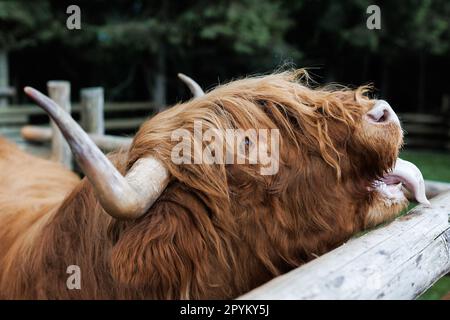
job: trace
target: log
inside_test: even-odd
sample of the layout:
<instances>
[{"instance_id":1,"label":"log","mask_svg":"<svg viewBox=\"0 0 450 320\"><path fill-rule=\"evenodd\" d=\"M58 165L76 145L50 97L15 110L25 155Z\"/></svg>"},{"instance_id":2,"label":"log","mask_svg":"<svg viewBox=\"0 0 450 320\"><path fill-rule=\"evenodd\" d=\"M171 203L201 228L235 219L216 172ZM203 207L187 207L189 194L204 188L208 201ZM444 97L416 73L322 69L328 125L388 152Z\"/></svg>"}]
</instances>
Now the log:
<instances>
[{"instance_id":1,"label":"log","mask_svg":"<svg viewBox=\"0 0 450 320\"><path fill-rule=\"evenodd\" d=\"M241 299L414 299L424 292L440 278L450 271L450 226L448 221L450 212L450 190L431 199L432 206L428 208L422 205L411 210L408 214L397 219L388 225L370 232L360 237L352 240L332 251L288 273L278 277L238 298Z\"/></svg>"},{"instance_id":2,"label":"log","mask_svg":"<svg viewBox=\"0 0 450 320\"><path fill-rule=\"evenodd\" d=\"M126 112L135 111L148 111L149 114L157 110L158 106L151 102L105 102L104 109L106 113ZM0 108L0 116L8 115L13 114L37 115L46 114L45 111L35 105L31 104L25 104L21 105L9 105L4 108ZM72 113L80 112L81 108L81 105L77 103L72 103Z\"/></svg>"},{"instance_id":3,"label":"log","mask_svg":"<svg viewBox=\"0 0 450 320\"><path fill-rule=\"evenodd\" d=\"M12 126L18 124L26 124L28 121L28 117L24 115L13 115L15 116L1 117L0 120L0 125L4 126L5 125ZM8 107L4 107L2 108L6 108Z\"/></svg>"},{"instance_id":4,"label":"log","mask_svg":"<svg viewBox=\"0 0 450 320\"><path fill-rule=\"evenodd\" d=\"M29 125L22 127L21 131L20 131L22 138L30 142L39 142L37 143L46 142L52 140L53 132L52 134L52 129L47 127L42 127L30 125Z\"/></svg>"},{"instance_id":5,"label":"log","mask_svg":"<svg viewBox=\"0 0 450 320\"><path fill-rule=\"evenodd\" d=\"M16 95L16 91L14 87L0 87L0 98L8 97L12 97Z\"/></svg>"},{"instance_id":6,"label":"log","mask_svg":"<svg viewBox=\"0 0 450 320\"><path fill-rule=\"evenodd\" d=\"M52 134L52 160L57 161L63 164L66 168L72 169L72 156L70 148L56 124L51 120ZM49 81L47 84L49 96L52 99L62 108L69 113L71 112L70 93L70 82L66 81Z\"/></svg>"},{"instance_id":7,"label":"log","mask_svg":"<svg viewBox=\"0 0 450 320\"><path fill-rule=\"evenodd\" d=\"M126 148L132 143L132 138L109 135L89 134L91 138L103 151L108 152L115 150L119 148ZM25 126L21 129L21 135L26 141L33 142L42 143L51 141L52 137L52 130L47 127L41 127L29 125Z\"/></svg>"},{"instance_id":8,"label":"log","mask_svg":"<svg viewBox=\"0 0 450 320\"><path fill-rule=\"evenodd\" d=\"M109 135L105 135L89 134L91 138L96 144L101 149L105 152L110 152L119 149L123 148L127 148L131 145L132 139L133 138Z\"/></svg>"}]
</instances>

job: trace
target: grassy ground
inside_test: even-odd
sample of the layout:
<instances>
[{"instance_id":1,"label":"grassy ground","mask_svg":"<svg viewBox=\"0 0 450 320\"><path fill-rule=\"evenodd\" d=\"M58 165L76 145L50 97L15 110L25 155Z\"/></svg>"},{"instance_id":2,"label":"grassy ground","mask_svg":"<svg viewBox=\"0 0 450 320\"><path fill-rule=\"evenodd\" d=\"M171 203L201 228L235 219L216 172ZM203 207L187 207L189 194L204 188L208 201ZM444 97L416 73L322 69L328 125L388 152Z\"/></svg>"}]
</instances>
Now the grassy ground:
<instances>
[{"instance_id":1,"label":"grassy ground","mask_svg":"<svg viewBox=\"0 0 450 320\"><path fill-rule=\"evenodd\" d=\"M417 151L402 151L401 158L412 162L420 169L425 179L450 182L450 153L444 153ZM439 299L450 291L450 275L442 278L433 286L422 295L420 299L430 300L435 299Z\"/></svg>"},{"instance_id":2,"label":"grassy ground","mask_svg":"<svg viewBox=\"0 0 450 320\"><path fill-rule=\"evenodd\" d=\"M409 161L413 162L421 171L425 179L441 181L450 182L450 153L446 153L409 151L403 151L400 156L402 158Z\"/></svg>"}]
</instances>

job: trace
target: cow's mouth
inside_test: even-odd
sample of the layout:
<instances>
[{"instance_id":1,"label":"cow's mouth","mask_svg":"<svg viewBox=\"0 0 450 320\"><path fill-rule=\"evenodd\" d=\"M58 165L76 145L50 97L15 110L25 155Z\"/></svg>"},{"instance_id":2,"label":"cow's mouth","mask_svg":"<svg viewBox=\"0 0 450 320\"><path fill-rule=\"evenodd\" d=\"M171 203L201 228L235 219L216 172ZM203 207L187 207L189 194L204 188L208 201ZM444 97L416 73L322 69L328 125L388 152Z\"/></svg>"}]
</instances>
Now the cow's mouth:
<instances>
[{"instance_id":1,"label":"cow's mouth","mask_svg":"<svg viewBox=\"0 0 450 320\"><path fill-rule=\"evenodd\" d=\"M393 168L380 179L373 183L373 188L379 192L387 200L392 203L399 203L404 201L406 199L403 187L408 190L418 203L429 205L431 204L427 199L425 191L425 186L422 174L418 168L412 163L398 158Z\"/></svg>"}]
</instances>

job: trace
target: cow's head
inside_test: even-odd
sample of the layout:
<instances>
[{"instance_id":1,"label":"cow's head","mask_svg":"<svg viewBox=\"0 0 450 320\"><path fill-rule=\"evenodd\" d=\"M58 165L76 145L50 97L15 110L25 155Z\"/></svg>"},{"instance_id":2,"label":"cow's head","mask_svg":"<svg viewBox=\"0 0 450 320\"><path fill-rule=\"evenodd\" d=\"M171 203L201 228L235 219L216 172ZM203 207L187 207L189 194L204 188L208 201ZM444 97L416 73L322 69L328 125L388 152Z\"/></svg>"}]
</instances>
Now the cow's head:
<instances>
[{"instance_id":1,"label":"cow's head","mask_svg":"<svg viewBox=\"0 0 450 320\"><path fill-rule=\"evenodd\" d=\"M397 158L403 139L399 119L386 101L367 98L368 87L361 87L354 90L341 87L311 88L298 80L300 72L287 72L267 76L244 79L221 86L188 102L177 105L157 115L143 124L128 152L124 175L120 174L69 116L62 113L52 101L32 89L26 89L27 93L46 109L61 128L84 172L90 180L105 211L117 218L134 219L148 213L152 205L171 181L177 181L203 195L213 212L227 215L226 221L239 223L243 237L251 238L263 233L273 240L273 246L286 251L279 254L287 259L292 255L291 248L301 246L306 255L320 253L359 230L391 218L408 204L401 188L409 188L420 202L426 203L422 176L415 166ZM231 159L211 163L200 157L200 161L194 159L196 153L206 151L212 140L194 135L197 129L203 134L210 129L223 134L229 129L242 130L234 149L226 150L229 141L224 143L222 156ZM267 154L272 161L278 161L272 174L262 174L261 168L274 162L238 163L237 158L241 152L248 158L253 148L266 147ZM180 143L180 137L173 134L178 130L192 134L183 142L192 146L190 155L184 154L184 161L174 161L174 151ZM278 133L269 130L265 136L258 135L260 130L276 129ZM284 244L291 241L298 244L293 246ZM217 148L212 155L217 156Z\"/></svg>"},{"instance_id":2,"label":"cow's head","mask_svg":"<svg viewBox=\"0 0 450 320\"><path fill-rule=\"evenodd\" d=\"M170 172L183 182L208 194L216 193L235 201L236 210L241 212L254 207L258 198L263 206L269 206L278 201L288 210L293 209L293 215L307 214L315 228L337 229L336 221L341 222L341 226L353 232L362 227L377 224L392 217L407 205L407 201L403 193L403 187L410 189L419 202L427 203L421 175L416 166L397 158L403 139L403 134L398 117L386 101L370 99L367 94L371 88L364 86L354 90L339 86L316 88L311 88L298 81L298 76L304 76L302 72L287 73L244 79L219 87L202 97L174 107L144 124L136 137L134 146L138 158L142 157L149 146L162 153L169 164ZM258 152L264 143L267 151L274 147L271 132L261 138L257 133L262 129L279 129L279 162L275 174L262 174L263 158L255 164L239 164L235 161L224 165L195 163L194 155L187 163L173 163L173 149L182 140L173 139L173 131L181 128L194 134L196 121L202 121L202 133L212 128L224 132L227 128L239 129L248 134L245 139L237 140L235 154L244 151L247 158L251 155L252 148ZM202 145L201 152L205 152L213 139L201 141L194 137L189 143L194 154L194 145ZM223 158L231 152L224 147ZM161 139L169 143L160 145ZM256 129L257 134L252 134L251 129ZM195 177L196 184L189 182Z\"/></svg>"}]
</instances>

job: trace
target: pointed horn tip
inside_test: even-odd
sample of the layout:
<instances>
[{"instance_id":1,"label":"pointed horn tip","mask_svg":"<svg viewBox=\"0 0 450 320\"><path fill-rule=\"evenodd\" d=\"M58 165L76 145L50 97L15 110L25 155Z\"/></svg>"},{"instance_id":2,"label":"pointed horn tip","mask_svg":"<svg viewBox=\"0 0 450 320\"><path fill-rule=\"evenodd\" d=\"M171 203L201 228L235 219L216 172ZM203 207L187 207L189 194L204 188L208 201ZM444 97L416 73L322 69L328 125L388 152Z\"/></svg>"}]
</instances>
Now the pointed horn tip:
<instances>
[{"instance_id":1,"label":"pointed horn tip","mask_svg":"<svg viewBox=\"0 0 450 320\"><path fill-rule=\"evenodd\" d=\"M24 92L31 98L35 100L41 95L43 94L39 92L39 91L31 87L28 86L24 87Z\"/></svg>"},{"instance_id":2,"label":"pointed horn tip","mask_svg":"<svg viewBox=\"0 0 450 320\"><path fill-rule=\"evenodd\" d=\"M29 95L33 93L33 91L35 91L35 89L33 89L33 88L29 86L25 86L24 89L23 89L26 94Z\"/></svg>"}]
</instances>

